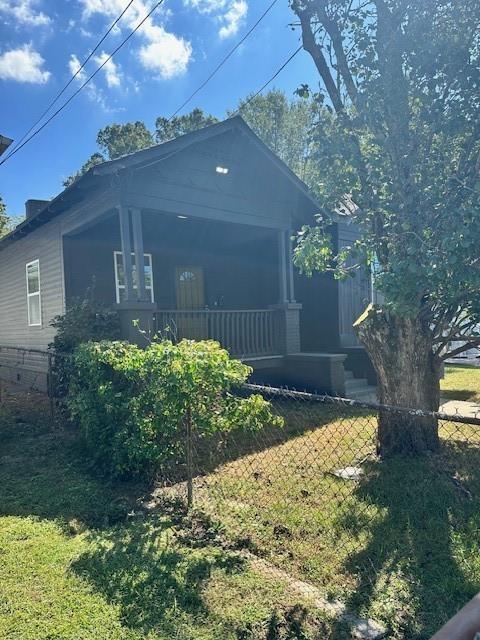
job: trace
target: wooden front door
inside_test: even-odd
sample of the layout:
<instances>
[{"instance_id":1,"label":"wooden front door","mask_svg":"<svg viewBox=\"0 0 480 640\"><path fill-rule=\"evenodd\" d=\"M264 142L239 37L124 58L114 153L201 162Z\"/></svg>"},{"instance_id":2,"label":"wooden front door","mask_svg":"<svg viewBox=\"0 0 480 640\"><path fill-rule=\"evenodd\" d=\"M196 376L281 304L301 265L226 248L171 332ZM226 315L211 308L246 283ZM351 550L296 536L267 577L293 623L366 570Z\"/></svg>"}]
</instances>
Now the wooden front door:
<instances>
[{"instance_id":1,"label":"wooden front door","mask_svg":"<svg viewBox=\"0 0 480 640\"><path fill-rule=\"evenodd\" d=\"M195 313L195 310L205 310L204 283L203 267L182 266L175 269L176 304L177 310L184 310L186 314L179 314L177 321L177 327L178 337L199 340L207 338L208 331L207 326L208 319L205 313Z\"/></svg>"},{"instance_id":2,"label":"wooden front door","mask_svg":"<svg viewBox=\"0 0 480 640\"><path fill-rule=\"evenodd\" d=\"M201 309L205 308L203 267L189 267L177 267L175 272L176 284L176 305L178 310L188 310Z\"/></svg>"}]
</instances>

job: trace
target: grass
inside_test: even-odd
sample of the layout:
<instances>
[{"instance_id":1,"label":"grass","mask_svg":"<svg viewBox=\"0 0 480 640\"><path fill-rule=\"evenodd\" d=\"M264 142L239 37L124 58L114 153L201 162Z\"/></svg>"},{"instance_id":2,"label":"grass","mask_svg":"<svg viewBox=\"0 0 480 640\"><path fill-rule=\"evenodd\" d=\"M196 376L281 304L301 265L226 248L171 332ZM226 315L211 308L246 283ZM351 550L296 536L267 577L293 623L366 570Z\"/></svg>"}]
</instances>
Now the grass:
<instances>
[{"instance_id":1,"label":"grass","mask_svg":"<svg viewBox=\"0 0 480 640\"><path fill-rule=\"evenodd\" d=\"M203 508L222 525L226 537L237 541L273 563L308 581L330 595L340 597L351 609L385 623L390 629L392 638L428 638L480 589L480 430L472 425L441 424L442 453L422 460L398 459L386 462L377 461L374 454L375 418L358 412L320 408L305 414L305 407L293 410L285 406L281 410L287 418L288 441L274 443L256 442L251 451L236 460L227 461L198 482L197 495ZM342 480L334 475L335 469L360 463L366 473L360 482ZM296 424L298 435L292 435Z\"/></svg>"},{"instance_id":2,"label":"grass","mask_svg":"<svg viewBox=\"0 0 480 640\"><path fill-rule=\"evenodd\" d=\"M76 433L68 429L53 429L33 412L13 411L0 409L0 638L7 640L271 640L287 638L347 638L345 628L337 630L332 621L311 608L308 598L293 597L285 581L254 569L241 554L212 543L208 522L191 517L165 503L164 508L147 518L129 518L128 514L146 490L140 485L111 483L97 476L88 465Z\"/></svg>"},{"instance_id":3,"label":"grass","mask_svg":"<svg viewBox=\"0 0 480 640\"><path fill-rule=\"evenodd\" d=\"M446 365L445 370L445 376L441 383L442 396L448 400L457 400L475 402L480 403L480 367L475 367L467 365Z\"/></svg>"},{"instance_id":4,"label":"grass","mask_svg":"<svg viewBox=\"0 0 480 640\"><path fill-rule=\"evenodd\" d=\"M350 637L345 627L314 610L308 598L299 598L279 575L247 561L236 549L248 549L266 561L318 587L324 594L342 598L350 609L387 624L391 638L425 640L480 588L480 429L470 425L441 424L442 453L418 461L401 459L380 463L375 456L375 419L365 412L279 401L275 407L287 418L284 430L272 429L246 439L232 434L228 448L203 453L205 474L196 479L197 509L209 517L188 516L167 503L148 518L128 518L147 488L138 484L113 484L95 474L74 429L53 429L34 411L25 414L25 409L0 410L0 637L9 640L167 640L306 640ZM360 481L345 481L333 475L336 469L361 464L365 474ZM217 544L218 535L229 544Z\"/></svg>"}]
</instances>

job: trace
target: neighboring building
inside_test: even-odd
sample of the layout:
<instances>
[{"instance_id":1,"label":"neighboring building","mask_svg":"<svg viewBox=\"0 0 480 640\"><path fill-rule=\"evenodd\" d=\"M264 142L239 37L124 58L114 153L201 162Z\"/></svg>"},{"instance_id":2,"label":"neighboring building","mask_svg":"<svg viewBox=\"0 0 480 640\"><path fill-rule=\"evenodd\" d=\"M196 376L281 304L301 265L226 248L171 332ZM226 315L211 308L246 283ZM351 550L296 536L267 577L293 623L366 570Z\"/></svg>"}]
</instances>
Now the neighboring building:
<instances>
[{"instance_id":1,"label":"neighboring building","mask_svg":"<svg viewBox=\"0 0 480 640\"><path fill-rule=\"evenodd\" d=\"M8 148L8 147L12 144L13 140L2 135L0 135L0 155L2 155Z\"/></svg>"},{"instance_id":2,"label":"neighboring building","mask_svg":"<svg viewBox=\"0 0 480 640\"><path fill-rule=\"evenodd\" d=\"M356 278L340 283L324 273L305 278L292 266L291 235L304 224L312 223L319 207L304 184L265 145L238 116L176 139L94 167L50 202L27 200L25 221L0 242L0 345L45 349L53 338L52 317L63 313L70 300L83 297L94 282L94 296L120 310L125 339L143 340L131 320L138 319L145 330L160 331L172 326L177 338L217 338L231 353L249 362L255 369L255 379L344 394L347 387L361 388L363 384L344 371L344 362L357 378L373 374L364 352L357 343L351 326L369 299L369 279ZM345 245L357 236L347 216L337 215L331 229L334 242Z\"/></svg>"}]
</instances>

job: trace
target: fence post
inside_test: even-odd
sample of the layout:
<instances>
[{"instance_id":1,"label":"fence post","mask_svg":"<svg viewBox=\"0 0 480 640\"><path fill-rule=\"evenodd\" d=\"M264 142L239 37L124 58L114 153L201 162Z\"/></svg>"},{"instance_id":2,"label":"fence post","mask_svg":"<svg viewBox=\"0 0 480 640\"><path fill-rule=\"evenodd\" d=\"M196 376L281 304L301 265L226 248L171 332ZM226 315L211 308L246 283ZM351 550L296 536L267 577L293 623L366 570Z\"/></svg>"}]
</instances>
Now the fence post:
<instances>
[{"instance_id":1,"label":"fence post","mask_svg":"<svg viewBox=\"0 0 480 640\"><path fill-rule=\"evenodd\" d=\"M185 420L186 426L186 454L187 476L187 504L189 510L192 507L193 503L193 467L192 444L192 422L191 407L188 405L186 412Z\"/></svg>"}]
</instances>

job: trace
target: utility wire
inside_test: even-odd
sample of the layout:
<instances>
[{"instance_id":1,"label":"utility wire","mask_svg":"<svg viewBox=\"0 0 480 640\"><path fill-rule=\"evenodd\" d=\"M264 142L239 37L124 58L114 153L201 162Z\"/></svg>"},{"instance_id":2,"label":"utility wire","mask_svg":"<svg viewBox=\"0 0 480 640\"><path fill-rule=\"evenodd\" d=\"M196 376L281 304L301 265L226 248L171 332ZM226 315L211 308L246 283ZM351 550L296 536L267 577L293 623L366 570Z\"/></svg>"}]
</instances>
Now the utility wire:
<instances>
[{"instance_id":1,"label":"utility wire","mask_svg":"<svg viewBox=\"0 0 480 640\"><path fill-rule=\"evenodd\" d=\"M260 94L284 69L294 58L303 48L303 45L300 45L287 59L282 65L268 81L257 91L246 100L230 117L232 117L238 114Z\"/></svg>"},{"instance_id":2,"label":"utility wire","mask_svg":"<svg viewBox=\"0 0 480 640\"><path fill-rule=\"evenodd\" d=\"M159 0L138 24L118 46L113 51L104 61L85 81L52 115L21 144L14 149L6 158L0 161L0 165L4 164L9 159L14 155L48 125L83 89L100 71L113 57L130 39L141 27L154 12L165 0Z\"/></svg>"},{"instance_id":3,"label":"utility wire","mask_svg":"<svg viewBox=\"0 0 480 640\"><path fill-rule=\"evenodd\" d=\"M125 14L135 0L129 0L129 2L118 17L114 21L102 37L84 60L81 65L64 86L57 94L44 111L32 125L14 145L7 155L5 159L8 159L9 155L15 150L47 114L56 103L83 69L108 36Z\"/></svg>"},{"instance_id":4,"label":"utility wire","mask_svg":"<svg viewBox=\"0 0 480 640\"><path fill-rule=\"evenodd\" d=\"M240 47L266 16L277 2L279 0L273 0L253 25L247 32L226 55L208 76L178 108L172 114L168 119L167 122L169 122L193 99L208 83L235 52Z\"/></svg>"}]
</instances>

